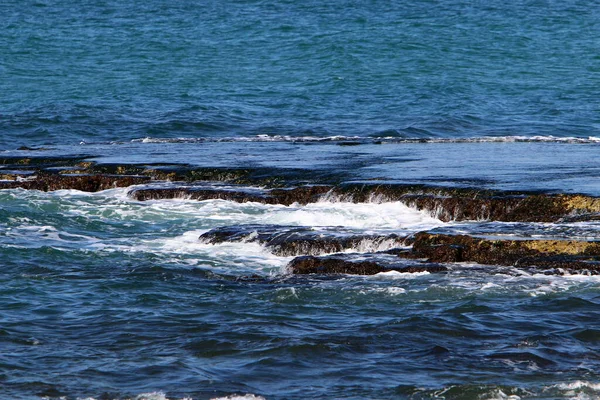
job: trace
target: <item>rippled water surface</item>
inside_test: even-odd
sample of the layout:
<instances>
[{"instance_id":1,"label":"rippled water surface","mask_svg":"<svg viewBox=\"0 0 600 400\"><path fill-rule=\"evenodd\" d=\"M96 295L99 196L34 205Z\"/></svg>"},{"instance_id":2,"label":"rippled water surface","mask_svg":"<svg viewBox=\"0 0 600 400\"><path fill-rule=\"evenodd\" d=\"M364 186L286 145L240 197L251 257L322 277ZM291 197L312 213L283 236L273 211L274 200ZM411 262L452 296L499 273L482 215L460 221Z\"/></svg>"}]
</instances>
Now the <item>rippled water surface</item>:
<instances>
[{"instance_id":1,"label":"rippled water surface","mask_svg":"<svg viewBox=\"0 0 600 400\"><path fill-rule=\"evenodd\" d=\"M340 225L356 230L408 232L430 228L478 231L485 223L443 223L400 204L319 203L307 206L270 206L253 203L238 204L220 200L203 201L169 200L139 202L128 199L125 188L90 194L71 190L46 193L11 190L1 192L2 250L1 295L2 390L6 396L123 398L141 395L210 398L236 393L251 393L269 398L469 398L473 396L554 398L597 393L600 325L596 322L600 283L597 277L532 274L511 268L456 264L445 274L408 274L393 272L367 277L292 277L284 270L289 257L277 257L256 243L203 244L197 236L215 226L255 223L319 226ZM489 230L513 232L520 228L489 222ZM594 226L572 226L598 238L600 231ZM543 225L530 228L545 232Z\"/></svg>"},{"instance_id":2,"label":"rippled water surface","mask_svg":"<svg viewBox=\"0 0 600 400\"><path fill-rule=\"evenodd\" d=\"M315 136L345 135L411 137L461 137L517 135L598 136L599 37L599 6L575 0L561 1L382 1L214 1L137 2L109 0L87 3L58 0L6 0L1 4L0 37L1 146L9 147L31 142L39 144L121 140L148 137L208 137L268 135Z\"/></svg>"},{"instance_id":3,"label":"rippled water surface","mask_svg":"<svg viewBox=\"0 0 600 400\"><path fill-rule=\"evenodd\" d=\"M566 1L237 1L121 1L5 0L0 5L0 157L75 157L101 163L184 164L206 167L249 168L303 182L354 182L409 183L494 189L599 194L600 8L594 2ZM92 193L64 190L46 193L19 189L0 190L0 399L246 399L592 399L600 397L600 277L584 275L550 275L508 267L453 263L445 273L382 273L372 276L294 276L285 268L292 257L281 257L252 240L209 244L198 237L216 227L254 225L306 227L315 231L410 235L423 230L494 237L600 240L599 222L517 223L486 221L445 222L396 202L349 203L331 198L314 204L285 206L212 200L172 200L134 201L125 188ZM366 245L345 251L350 255L375 247ZM2 160L0 176L11 171ZM374 250L389 250L387 241Z\"/></svg>"}]
</instances>

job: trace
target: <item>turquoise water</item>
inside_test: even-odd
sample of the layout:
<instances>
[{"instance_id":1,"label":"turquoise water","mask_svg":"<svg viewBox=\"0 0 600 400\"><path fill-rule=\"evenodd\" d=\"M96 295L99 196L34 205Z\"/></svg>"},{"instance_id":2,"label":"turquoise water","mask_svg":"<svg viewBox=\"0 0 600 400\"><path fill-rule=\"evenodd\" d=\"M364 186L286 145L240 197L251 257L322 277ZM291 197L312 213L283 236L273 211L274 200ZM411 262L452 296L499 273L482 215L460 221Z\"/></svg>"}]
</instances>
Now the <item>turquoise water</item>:
<instances>
[{"instance_id":1,"label":"turquoise water","mask_svg":"<svg viewBox=\"0 0 600 400\"><path fill-rule=\"evenodd\" d=\"M66 1L7 1L0 4L0 93L2 147L32 143L43 144L113 141L147 137L217 137L265 135L314 136L347 135L351 136L456 137L521 135L596 136L599 127L600 47L600 8L595 3L572 1L375 1L353 2L325 1L184 1L166 2L100 1L95 3Z\"/></svg>"},{"instance_id":2,"label":"turquoise water","mask_svg":"<svg viewBox=\"0 0 600 400\"><path fill-rule=\"evenodd\" d=\"M0 5L0 152L4 156L76 156L103 163L185 163L206 167L259 168L265 175L292 176L304 181L369 181L600 194L598 152L600 140L600 6L594 2L564 1L190 1L4 1ZM509 268L454 263L445 274L382 274L374 276L291 276L285 267L291 258L277 256L256 242L204 244L197 238L212 228L243 225L296 226L361 234L406 234L434 228L440 232L561 239L600 240L598 222L502 223L491 221L443 222L397 203L352 204L331 200L305 206L183 200L135 201L124 187L92 194L68 190L46 193L16 189L0 191L0 399L135 400L197 399L592 399L600 397L600 278L583 275L552 276Z\"/></svg>"}]
</instances>

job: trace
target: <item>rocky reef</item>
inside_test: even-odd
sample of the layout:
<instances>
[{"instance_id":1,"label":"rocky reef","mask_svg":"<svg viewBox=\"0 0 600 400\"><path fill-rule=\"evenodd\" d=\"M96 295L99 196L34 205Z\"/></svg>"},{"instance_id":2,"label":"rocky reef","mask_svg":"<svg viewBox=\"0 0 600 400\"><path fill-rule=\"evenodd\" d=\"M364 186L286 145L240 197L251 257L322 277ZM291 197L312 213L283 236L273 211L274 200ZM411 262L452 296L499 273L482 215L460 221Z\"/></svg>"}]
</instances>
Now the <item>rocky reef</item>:
<instances>
[{"instance_id":1,"label":"rocky reef","mask_svg":"<svg viewBox=\"0 0 600 400\"><path fill-rule=\"evenodd\" d=\"M130 191L130 197L140 201L161 199L182 198L199 200L220 199L241 202L255 202L286 205L311 203L327 199L357 203L370 202L398 201L427 212L443 221L488 220L515 222L554 222L562 220L600 220L600 198L579 194L561 194L519 191L502 191L471 188L371 182L349 183L339 181L336 176L325 176L309 171L288 169L275 171L264 168L217 168L197 167L184 164L173 165L157 164L100 164L82 157L13 157L0 158L0 188L20 188L42 190L76 189L86 191L96 191L114 187L122 187L159 182L178 182L167 187L154 185L136 187Z\"/></svg>"},{"instance_id":2,"label":"rocky reef","mask_svg":"<svg viewBox=\"0 0 600 400\"><path fill-rule=\"evenodd\" d=\"M586 270L595 273L600 272L600 242L590 241L558 240L508 240L479 238L466 235L449 235L420 232L414 236L412 249L410 253L402 254L406 257L424 259L428 262L445 263L470 262L487 265L507 265L519 267L534 267L547 270L557 268L566 269L570 271Z\"/></svg>"},{"instance_id":3,"label":"rocky reef","mask_svg":"<svg viewBox=\"0 0 600 400\"><path fill-rule=\"evenodd\" d=\"M322 257L308 256L297 257L289 263L288 268L291 273L300 274L338 274L342 273L368 275L394 270L402 272L442 272L447 270L447 265L467 262L485 265L510 266L528 270L554 274L600 274L600 243L595 242L560 240L492 240L463 235L447 235L422 232L412 238L412 248L391 250L384 252L400 259L414 260L411 265L397 265L399 261L392 261L388 258L382 258L380 254L363 254L360 260L351 259L356 256L335 255Z\"/></svg>"},{"instance_id":4,"label":"rocky reef","mask_svg":"<svg viewBox=\"0 0 600 400\"><path fill-rule=\"evenodd\" d=\"M395 271L403 273L411 273L426 272L435 273L444 272L448 270L445 266L441 265L425 264L408 264L385 262L380 259L360 259L356 260L350 259L340 256L317 257L313 256L300 256L292 260L287 267L290 273L295 274L343 274L366 275L373 275L384 272Z\"/></svg>"},{"instance_id":5,"label":"rocky reef","mask_svg":"<svg viewBox=\"0 0 600 400\"><path fill-rule=\"evenodd\" d=\"M24 157L12 156L0 158L0 189L25 189L47 191L70 189L92 192L118 187L132 187L128 196L139 201L180 198L199 200L220 199L238 202L254 202L277 205L303 205L325 200L357 203L400 202L444 221L496 221L534 223L542 222L549 223L583 221L596 221L600 219L600 198L579 194L549 193L521 191L505 191L463 187L445 187L372 181L362 182L345 182L338 176L311 171L290 169L276 170L265 168L218 168L200 167L183 164L113 164L99 163L85 156L71 157ZM289 271L296 274L319 273L335 273L372 274L391 270L440 272L446 270L445 265L467 262L485 265L504 265L522 268L534 268L555 273L598 273L600 269L600 243L593 241L532 239L528 240L510 240L482 237L421 232L407 238L402 235L386 233L368 235L337 228L323 228L253 225L216 228L202 235L199 240L214 244L226 241L256 241L276 255L298 257L290 262ZM362 253L362 258L358 259L345 252Z\"/></svg>"},{"instance_id":6,"label":"rocky reef","mask_svg":"<svg viewBox=\"0 0 600 400\"><path fill-rule=\"evenodd\" d=\"M339 228L335 229L268 225L244 225L240 226L229 226L213 229L201 235L200 240L205 243L215 244L225 242L256 242L261 244L274 254L281 256L316 255L342 252L346 250L351 250L363 252L370 252L383 251L403 245L405 237L394 234L359 234Z\"/></svg>"}]
</instances>

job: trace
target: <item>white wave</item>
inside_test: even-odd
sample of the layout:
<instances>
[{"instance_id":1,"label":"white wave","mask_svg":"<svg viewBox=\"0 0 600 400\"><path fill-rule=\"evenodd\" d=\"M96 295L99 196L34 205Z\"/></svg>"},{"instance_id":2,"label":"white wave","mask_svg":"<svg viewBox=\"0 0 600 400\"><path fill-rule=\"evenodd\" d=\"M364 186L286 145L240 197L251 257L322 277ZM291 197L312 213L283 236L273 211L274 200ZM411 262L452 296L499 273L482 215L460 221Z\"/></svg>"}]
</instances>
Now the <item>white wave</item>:
<instances>
[{"instance_id":1,"label":"white wave","mask_svg":"<svg viewBox=\"0 0 600 400\"><path fill-rule=\"evenodd\" d=\"M353 277L366 283L370 281L374 284L368 289L377 294L383 290L376 285L385 285L389 288L399 286L406 291L406 295L415 301L434 301L440 298L461 298L474 295L489 296L519 296L523 298L529 297L552 296L558 293L576 292L589 289L597 290L600 286L600 276L579 275L575 274L557 275L547 275L540 273L532 274L510 267L498 267L473 264L453 264L447 273L441 274L424 272L414 273L405 273L398 271L388 271L369 276L359 277Z\"/></svg>"},{"instance_id":2,"label":"white wave","mask_svg":"<svg viewBox=\"0 0 600 400\"><path fill-rule=\"evenodd\" d=\"M214 138L192 138L188 137L170 138L153 138L149 137L136 139L131 140L135 143L147 143L151 144L162 143L188 143L225 142L291 142L295 143L310 142L322 142L320 143L351 141L367 144L372 143L463 143L508 143L521 142L544 143L562 143L591 144L600 143L600 137L592 136L583 137L571 136L565 137L549 135L543 135L525 136L521 135L466 137L462 138L443 138L431 137L427 138L417 137L400 137L392 136L370 137L336 135L323 137L311 136L269 135L255 135L257 136Z\"/></svg>"},{"instance_id":3,"label":"white wave","mask_svg":"<svg viewBox=\"0 0 600 400\"><path fill-rule=\"evenodd\" d=\"M396 271L397 270L387 271L378 273L369 277L371 279L415 279L422 276L430 275L430 273L426 271L412 273Z\"/></svg>"},{"instance_id":4,"label":"white wave","mask_svg":"<svg viewBox=\"0 0 600 400\"><path fill-rule=\"evenodd\" d=\"M62 213L68 216L75 216L106 221L121 221L126 220L146 222L167 222L171 220L183 218L194 221L207 228L229 224L263 224L309 226L336 226L365 229L430 229L444 224L428 214L409 207L400 202L368 203L333 202L325 201L303 205L293 204L289 206L257 203L240 203L224 200L209 200L201 201L177 199L138 202L127 197L127 189L111 189L103 192L89 193L72 190L64 190L47 193L23 193L22 199L30 203L31 207L39 208L50 207L50 203Z\"/></svg>"},{"instance_id":5,"label":"white wave","mask_svg":"<svg viewBox=\"0 0 600 400\"><path fill-rule=\"evenodd\" d=\"M560 383L544 387L541 392L545 395L549 395L555 397L574 399L581 400L595 400L600 398L600 383L577 380L578 381Z\"/></svg>"},{"instance_id":6,"label":"white wave","mask_svg":"<svg viewBox=\"0 0 600 400\"><path fill-rule=\"evenodd\" d=\"M370 253L386 251L391 249L395 249L400 247L404 247L403 240L399 238L395 239L386 239L382 240L378 239L364 239L360 241L357 245L351 248L345 250L344 253Z\"/></svg>"},{"instance_id":7,"label":"white wave","mask_svg":"<svg viewBox=\"0 0 600 400\"><path fill-rule=\"evenodd\" d=\"M166 397L165 393L161 391L157 391L155 392L142 393L136 396L128 399L129 400L166 400L175 399L172 397ZM86 398L78 398L78 400L97 400L91 396ZM188 397L183 397L178 400L192 400L192 398Z\"/></svg>"},{"instance_id":8,"label":"white wave","mask_svg":"<svg viewBox=\"0 0 600 400\"><path fill-rule=\"evenodd\" d=\"M182 137L174 138L155 138L149 137L134 139L130 142L137 143L155 144L166 143L187 143L226 142L334 142L350 140L365 140L365 138L357 136L344 136L340 135L323 137L311 136L268 135L262 134L260 135L241 137L221 137L217 138L213 137L201 138Z\"/></svg>"},{"instance_id":9,"label":"white wave","mask_svg":"<svg viewBox=\"0 0 600 400\"><path fill-rule=\"evenodd\" d=\"M325 226L339 226L351 228L372 229L378 228L383 229L399 228L420 230L429 229L443 225L441 221L432 217L425 213L409 207L400 202L378 203L317 202L302 206L294 205L287 207L273 207L266 215L263 223L324 227Z\"/></svg>"},{"instance_id":10,"label":"white wave","mask_svg":"<svg viewBox=\"0 0 600 400\"><path fill-rule=\"evenodd\" d=\"M509 395L505 393L502 390L498 389L484 395L481 395L479 398L483 400L520 400L521 398L520 396L516 395Z\"/></svg>"},{"instance_id":11,"label":"white wave","mask_svg":"<svg viewBox=\"0 0 600 400\"><path fill-rule=\"evenodd\" d=\"M293 204L289 206L279 205L270 205L252 202L240 203L224 200L207 200L201 201L177 199L175 200L155 200L143 202L133 202L128 206L115 207L114 212L123 218L134 218L136 212L139 219L145 215L173 217L186 215L208 227L237 224L261 224L324 227L331 226L362 229L395 229L424 230L444 225L444 223L424 212L411 208L400 202L373 203L318 202L305 205ZM86 212L83 210L75 212Z\"/></svg>"},{"instance_id":12,"label":"white wave","mask_svg":"<svg viewBox=\"0 0 600 400\"><path fill-rule=\"evenodd\" d=\"M285 267L292 257L281 257L275 256L258 243L238 242L227 242L216 244L206 244L199 241L199 236L206 231L200 230L194 230L175 237L163 237L155 239L147 239L125 244L108 244L98 250L109 251L137 252L166 255L169 261L222 271L241 273L282 273ZM193 259L186 258L193 255Z\"/></svg>"},{"instance_id":13,"label":"white wave","mask_svg":"<svg viewBox=\"0 0 600 400\"><path fill-rule=\"evenodd\" d=\"M546 389L553 388L564 390L572 390L591 389L589 390L600 392L600 383L596 383L592 382L577 380L577 381L566 383L562 383L556 384L546 388Z\"/></svg>"},{"instance_id":14,"label":"white wave","mask_svg":"<svg viewBox=\"0 0 600 400\"><path fill-rule=\"evenodd\" d=\"M267 400L263 397L252 394L247 394L245 395L231 395L224 397L220 397L210 399L212 400Z\"/></svg>"},{"instance_id":15,"label":"white wave","mask_svg":"<svg viewBox=\"0 0 600 400\"><path fill-rule=\"evenodd\" d=\"M387 293L391 295L397 295L406 293L406 289L398 287L391 287L387 288Z\"/></svg>"}]
</instances>

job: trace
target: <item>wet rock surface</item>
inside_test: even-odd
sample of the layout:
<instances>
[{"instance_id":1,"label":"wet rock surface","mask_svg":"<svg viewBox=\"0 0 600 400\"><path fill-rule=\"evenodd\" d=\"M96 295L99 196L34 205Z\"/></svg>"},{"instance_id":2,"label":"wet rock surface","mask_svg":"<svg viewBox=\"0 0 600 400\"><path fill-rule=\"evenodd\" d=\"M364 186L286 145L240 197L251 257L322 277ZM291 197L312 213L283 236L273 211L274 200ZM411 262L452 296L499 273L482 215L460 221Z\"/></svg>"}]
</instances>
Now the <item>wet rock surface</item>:
<instances>
[{"instance_id":1,"label":"wet rock surface","mask_svg":"<svg viewBox=\"0 0 600 400\"><path fill-rule=\"evenodd\" d=\"M39 176L10 180L0 181L0 189L7 189L20 188L32 190L49 191L68 189L90 192L94 192L119 187L126 187L141 184L148 182L150 178L144 176L112 175L96 175L74 174L48 174Z\"/></svg>"},{"instance_id":2,"label":"wet rock surface","mask_svg":"<svg viewBox=\"0 0 600 400\"><path fill-rule=\"evenodd\" d=\"M347 274L370 275L393 270L401 272L442 272L447 270L446 265L466 262L481 264L484 271L490 265L489 272L495 272L494 266L509 266L533 272L541 272L554 275L577 274L595 275L600 274L600 243L594 242L559 240L491 240L462 235L446 235L421 232L414 236L412 249L392 249L383 253L405 260L413 260L411 265L402 264L398 265L389 259L373 254L362 254L367 258L357 259L356 255L337 254L323 257L307 256L297 257L288 264L288 270L295 274Z\"/></svg>"},{"instance_id":3,"label":"wet rock surface","mask_svg":"<svg viewBox=\"0 0 600 400\"><path fill-rule=\"evenodd\" d=\"M443 265L423 264L407 264L385 262L380 259L350 259L340 256L317 257L313 256L300 256L292 260L287 267L290 273L295 274L342 274L365 275L373 275L384 272L395 271L405 273L427 272L434 273L444 272L449 269Z\"/></svg>"},{"instance_id":4,"label":"wet rock surface","mask_svg":"<svg viewBox=\"0 0 600 400\"><path fill-rule=\"evenodd\" d=\"M250 188L241 186L237 188L233 187L183 186L168 188L154 187L133 189L129 194L132 198L140 201L164 199L187 199L200 201L218 199L233 201L242 203L247 202L256 202L266 204L271 204L290 205L295 203L306 204L319 201L322 195L326 193L331 189L329 186L314 185L285 189L262 190L254 188Z\"/></svg>"},{"instance_id":5,"label":"wet rock surface","mask_svg":"<svg viewBox=\"0 0 600 400\"><path fill-rule=\"evenodd\" d=\"M547 270L558 269L573 271L587 271L594 273L600 273L600 242L588 241L556 240L495 240L480 238L464 235L447 235L422 232L415 235L413 244L412 251L401 255L410 258L426 259L427 262L442 263L472 262L487 265L508 265L522 268L531 267Z\"/></svg>"},{"instance_id":6,"label":"wet rock surface","mask_svg":"<svg viewBox=\"0 0 600 400\"><path fill-rule=\"evenodd\" d=\"M225 242L256 242L262 244L272 253L281 256L314 255L336 253L351 249L362 252L374 252L402 246L405 238L395 234L383 234L377 235L359 234L338 229L317 229L309 227L305 227L258 225L244 225L240 226L229 226L217 228L205 233L199 237L202 242L213 244Z\"/></svg>"}]
</instances>

